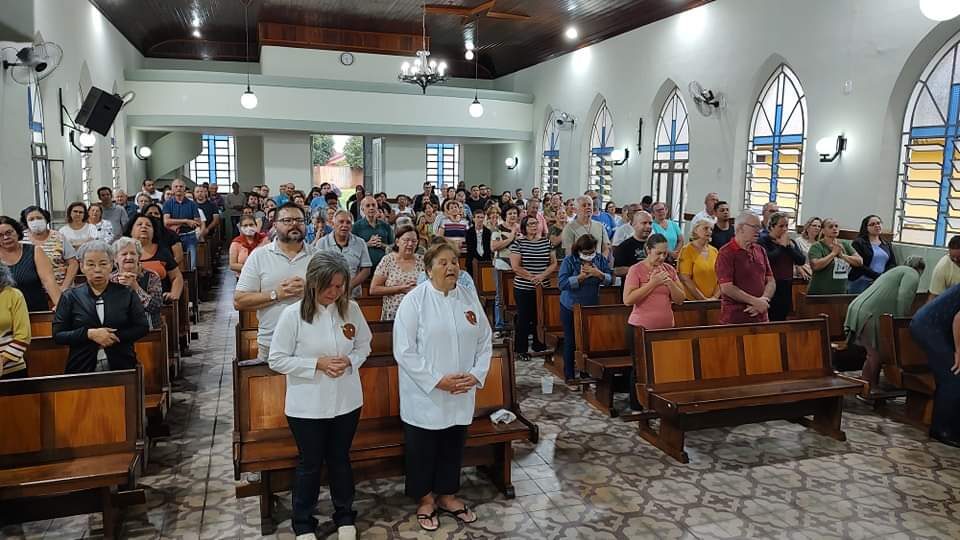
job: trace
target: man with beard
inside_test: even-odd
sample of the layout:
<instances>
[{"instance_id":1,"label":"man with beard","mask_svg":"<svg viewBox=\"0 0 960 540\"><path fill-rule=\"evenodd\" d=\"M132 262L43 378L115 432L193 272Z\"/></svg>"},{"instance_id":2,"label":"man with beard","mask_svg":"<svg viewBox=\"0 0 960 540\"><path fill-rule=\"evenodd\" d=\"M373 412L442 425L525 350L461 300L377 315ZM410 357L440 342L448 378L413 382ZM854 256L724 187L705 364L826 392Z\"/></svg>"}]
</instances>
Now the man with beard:
<instances>
[{"instance_id":1,"label":"man with beard","mask_svg":"<svg viewBox=\"0 0 960 540\"><path fill-rule=\"evenodd\" d=\"M253 251L246 261L236 284L234 306L238 310L256 309L259 325L257 338L259 359L265 361L269 356L269 348L276 324L285 307L300 300L304 291L306 268L316 249L304 242L306 227L306 216L303 209L293 203L287 203L277 209L274 225L276 240Z\"/></svg>"}]
</instances>

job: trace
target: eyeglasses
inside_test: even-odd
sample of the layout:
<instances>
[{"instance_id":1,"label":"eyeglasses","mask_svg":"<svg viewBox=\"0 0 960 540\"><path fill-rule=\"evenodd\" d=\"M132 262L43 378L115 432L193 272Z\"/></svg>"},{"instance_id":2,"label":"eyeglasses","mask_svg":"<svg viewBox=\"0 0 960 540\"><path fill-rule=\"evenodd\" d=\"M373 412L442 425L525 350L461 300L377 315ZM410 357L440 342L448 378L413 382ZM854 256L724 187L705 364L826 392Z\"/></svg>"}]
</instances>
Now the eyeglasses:
<instances>
[{"instance_id":1,"label":"eyeglasses","mask_svg":"<svg viewBox=\"0 0 960 540\"><path fill-rule=\"evenodd\" d=\"M288 226L291 225L301 225L305 223L305 219L301 218L283 218L276 221Z\"/></svg>"},{"instance_id":2,"label":"eyeglasses","mask_svg":"<svg viewBox=\"0 0 960 540\"><path fill-rule=\"evenodd\" d=\"M0 232L0 238L6 238L18 236L17 235L15 230L7 230L9 231Z\"/></svg>"}]
</instances>

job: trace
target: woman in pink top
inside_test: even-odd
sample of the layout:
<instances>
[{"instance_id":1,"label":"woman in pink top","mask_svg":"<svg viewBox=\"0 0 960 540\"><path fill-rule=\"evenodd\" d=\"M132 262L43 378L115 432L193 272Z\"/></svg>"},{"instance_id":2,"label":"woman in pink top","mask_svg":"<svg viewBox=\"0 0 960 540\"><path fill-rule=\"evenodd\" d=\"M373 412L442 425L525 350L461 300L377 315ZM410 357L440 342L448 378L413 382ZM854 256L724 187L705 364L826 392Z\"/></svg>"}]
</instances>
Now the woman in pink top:
<instances>
[{"instance_id":1,"label":"woman in pink top","mask_svg":"<svg viewBox=\"0 0 960 540\"><path fill-rule=\"evenodd\" d=\"M653 234L646 240L646 258L630 267L624 283L623 296L624 304L634 306L628 321L630 325L647 329L670 328L674 326L672 303L678 304L683 302L685 294L675 269L665 262L669 252L667 239L662 234Z\"/></svg>"}]
</instances>

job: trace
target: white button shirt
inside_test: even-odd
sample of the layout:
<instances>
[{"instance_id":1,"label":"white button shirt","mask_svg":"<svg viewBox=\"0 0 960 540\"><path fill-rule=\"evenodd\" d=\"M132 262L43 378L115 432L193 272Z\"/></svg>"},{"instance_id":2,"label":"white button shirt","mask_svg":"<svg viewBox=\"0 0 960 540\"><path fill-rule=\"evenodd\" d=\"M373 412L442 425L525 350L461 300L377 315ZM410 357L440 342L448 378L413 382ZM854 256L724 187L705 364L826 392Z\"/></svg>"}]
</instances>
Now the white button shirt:
<instances>
[{"instance_id":1,"label":"white button shirt","mask_svg":"<svg viewBox=\"0 0 960 540\"><path fill-rule=\"evenodd\" d=\"M286 376L285 414L290 417L312 419L328 419L351 412L362 406L363 400L359 369L371 351L372 334L357 303L350 301L346 318L341 318L335 304L319 307L313 322L307 323L300 316L301 301L284 308L274 330L268 362L271 369ZM332 378L316 369L317 359L323 356L346 356L352 365L340 377Z\"/></svg>"},{"instance_id":2,"label":"white button shirt","mask_svg":"<svg viewBox=\"0 0 960 540\"><path fill-rule=\"evenodd\" d=\"M446 295L434 288L432 282L426 280L405 296L400 305L394 322L393 345L394 356L399 366L400 415L403 422L425 429L437 430L459 425L471 425L474 416L476 386L466 393L455 395L437 388L437 384L443 376L455 373L468 373L476 377L482 387L489 369L492 352L492 330L476 294L460 286L456 287Z\"/></svg>"},{"instance_id":3,"label":"white button shirt","mask_svg":"<svg viewBox=\"0 0 960 540\"><path fill-rule=\"evenodd\" d=\"M260 247L251 252L244 264L235 289L239 292L266 292L278 289L281 282L292 277L304 278L309 261L316 252L316 248L304 242L303 248L293 259L289 259L280 249L275 241ZM294 297L285 300L274 302L257 310L259 325L257 339L258 344L266 347L270 345L272 334L282 311L290 304L297 301Z\"/></svg>"}]
</instances>

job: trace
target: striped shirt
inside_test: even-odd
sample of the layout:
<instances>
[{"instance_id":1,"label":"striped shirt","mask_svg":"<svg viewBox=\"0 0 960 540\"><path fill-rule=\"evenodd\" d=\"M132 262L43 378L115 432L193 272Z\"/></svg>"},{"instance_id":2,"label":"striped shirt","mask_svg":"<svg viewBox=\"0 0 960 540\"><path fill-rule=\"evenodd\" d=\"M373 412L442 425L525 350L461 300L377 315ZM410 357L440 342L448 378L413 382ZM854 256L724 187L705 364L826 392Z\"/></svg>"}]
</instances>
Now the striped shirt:
<instances>
[{"instance_id":1,"label":"striped shirt","mask_svg":"<svg viewBox=\"0 0 960 540\"><path fill-rule=\"evenodd\" d=\"M548 238L541 237L539 240L532 240L524 238L519 238L511 245L510 250L511 254L519 254L521 257L521 266L529 272L535 275L541 273L547 269L550 264L551 248ZM517 275L514 279L515 288L519 290L535 290L535 286L529 281ZM548 286L547 281L542 284Z\"/></svg>"}]
</instances>

